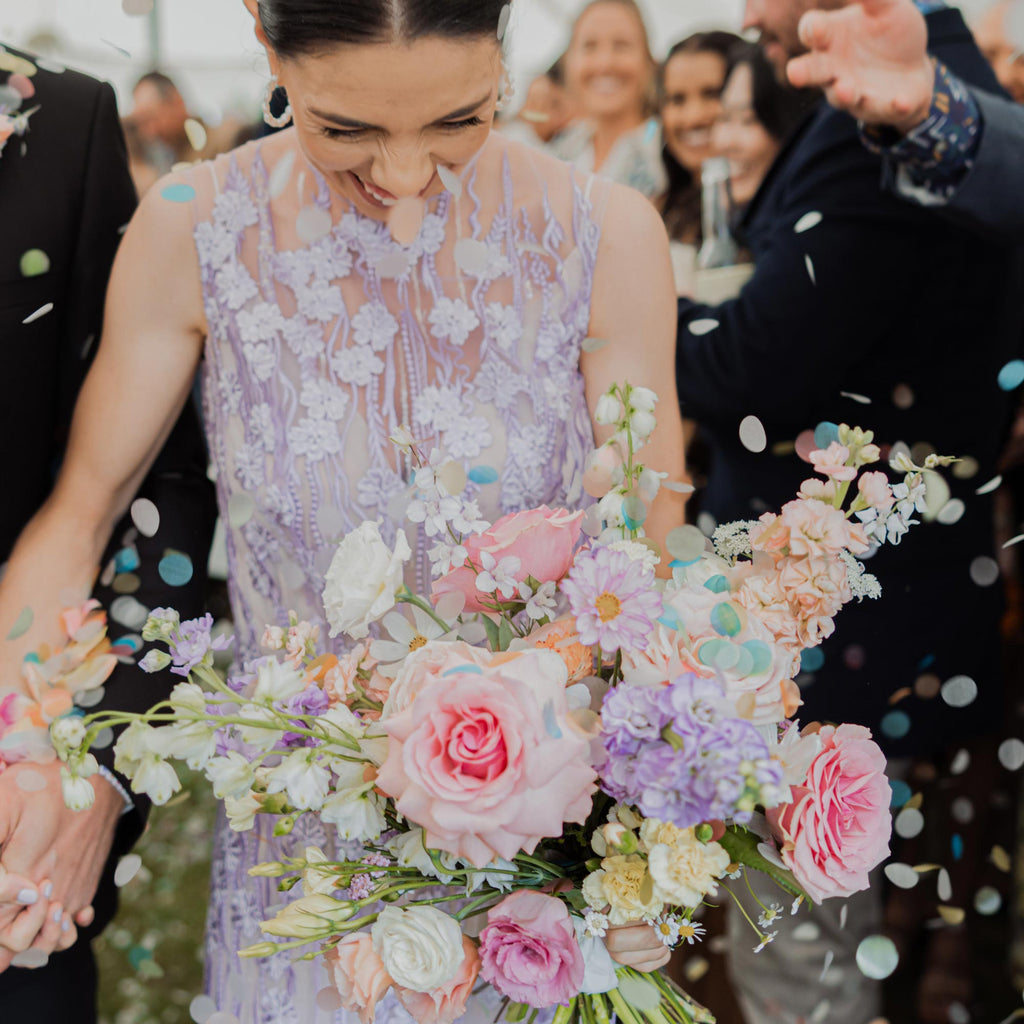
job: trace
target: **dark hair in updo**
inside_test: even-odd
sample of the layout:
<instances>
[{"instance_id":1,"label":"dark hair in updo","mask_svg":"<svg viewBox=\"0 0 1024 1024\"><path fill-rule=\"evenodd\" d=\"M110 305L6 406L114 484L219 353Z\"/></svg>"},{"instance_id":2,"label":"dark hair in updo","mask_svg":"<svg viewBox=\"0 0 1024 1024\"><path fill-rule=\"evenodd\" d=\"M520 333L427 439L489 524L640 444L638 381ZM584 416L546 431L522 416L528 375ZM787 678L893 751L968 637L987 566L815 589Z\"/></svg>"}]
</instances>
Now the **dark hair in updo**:
<instances>
[{"instance_id":1,"label":"dark hair in updo","mask_svg":"<svg viewBox=\"0 0 1024 1024\"><path fill-rule=\"evenodd\" d=\"M258 0L260 19L267 39L275 52L284 59L322 52L334 44L368 43L387 41L410 42L428 36L458 39L491 35L496 41L502 11L508 0Z\"/></svg>"}]
</instances>

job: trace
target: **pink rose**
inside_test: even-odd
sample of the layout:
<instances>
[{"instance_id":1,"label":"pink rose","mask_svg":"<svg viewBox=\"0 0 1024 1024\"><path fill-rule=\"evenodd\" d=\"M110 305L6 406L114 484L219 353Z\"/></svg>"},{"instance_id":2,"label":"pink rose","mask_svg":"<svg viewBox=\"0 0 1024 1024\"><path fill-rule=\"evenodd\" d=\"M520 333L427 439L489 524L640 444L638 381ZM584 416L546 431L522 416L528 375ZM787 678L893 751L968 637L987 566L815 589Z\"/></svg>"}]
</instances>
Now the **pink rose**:
<instances>
[{"instance_id":1,"label":"pink rose","mask_svg":"<svg viewBox=\"0 0 1024 1024\"><path fill-rule=\"evenodd\" d=\"M858 489L861 496L871 507L881 511L887 511L892 508L895 500L888 478L884 472L869 472L861 475L858 480Z\"/></svg>"},{"instance_id":2,"label":"pink rose","mask_svg":"<svg viewBox=\"0 0 1024 1024\"><path fill-rule=\"evenodd\" d=\"M480 934L481 976L501 994L517 1002L540 1008L567 1003L580 992L584 975L584 962L569 913L561 900L532 891L522 890L510 895L488 912L488 924Z\"/></svg>"},{"instance_id":3,"label":"pink rose","mask_svg":"<svg viewBox=\"0 0 1024 1024\"><path fill-rule=\"evenodd\" d=\"M486 649L474 647L462 641L431 641L406 657L390 687L382 718L389 719L408 708L423 688L455 667L468 665L489 666L494 654Z\"/></svg>"},{"instance_id":4,"label":"pink rose","mask_svg":"<svg viewBox=\"0 0 1024 1024\"><path fill-rule=\"evenodd\" d=\"M571 566L574 551L579 540L584 513L541 507L501 517L487 532L469 537L464 543L470 561L479 568L481 563L480 554L485 551L498 562L510 557L519 559L520 567L513 577L520 583L531 577L541 582L561 580ZM476 573L467 565L453 570L433 584L432 595L435 602L443 595L454 591L462 593L466 599L465 610L471 612L485 611L479 599L483 596L476 586Z\"/></svg>"},{"instance_id":5,"label":"pink rose","mask_svg":"<svg viewBox=\"0 0 1024 1024\"><path fill-rule=\"evenodd\" d=\"M464 959L457 975L445 985L428 993L423 993L396 986L396 993L403 1006L418 1024L452 1024L464 1013L467 1000L475 985L480 969L480 958L476 945L469 937L463 936Z\"/></svg>"},{"instance_id":6,"label":"pink rose","mask_svg":"<svg viewBox=\"0 0 1024 1024\"><path fill-rule=\"evenodd\" d=\"M833 441L826 450L815 450L810 453L810 458L816 472L832 479L842 482L852 481L857 476L857 468L846 465L850 455L849 448Z\"/></svg>"},{"instance_id":7,"label":"pink rose","mask_svg":"<svg viewBox=\"0 0 1024 1024\"><path fill-rule=\"evenodd\" d=\"M452 668L427 683L404 711L383 721L390 747L377 779L378 788L395 799L397 811L425 829L426 845L465 859L480 869L500 857L510 860L522 850L532 852L541 838L561 836L564 821L583 823L591 810L596 774L589 762L589 741L569 725L565 664L549 650L496 655L486 667L473 664Z\"/></svg>"},{"instance_id":8,"label":"pink rose","mask_svg":"<svg viewBox=\"0 0 1024 1024\"><path fill-rule=\"evenodd\" d=\"M374 1021L375 1007L391 986L392 981L374 948L371 936L363 931L344 936L335 948L328 951L324 958L331 979L340 996L344 1009L358 1014L363 1024Z\"/></svg>"},{"instance_id":9,"label":"pink rose","mask_svg":"<svg viewBox=\"0 0 1024 1024\"><path fill-rule=\"evenodd\" d=\"M890 788L884 773L886 759L866 728L847 724L836 727L826 726L820 730L821 749L811 762L802 785L793 787L793 801L767 812L774 834L782 845L781 856L802 888L816 903L831 897L846 896L869 887L869 873L888 855L891 833Z\"/></svg>"}]
</instances>

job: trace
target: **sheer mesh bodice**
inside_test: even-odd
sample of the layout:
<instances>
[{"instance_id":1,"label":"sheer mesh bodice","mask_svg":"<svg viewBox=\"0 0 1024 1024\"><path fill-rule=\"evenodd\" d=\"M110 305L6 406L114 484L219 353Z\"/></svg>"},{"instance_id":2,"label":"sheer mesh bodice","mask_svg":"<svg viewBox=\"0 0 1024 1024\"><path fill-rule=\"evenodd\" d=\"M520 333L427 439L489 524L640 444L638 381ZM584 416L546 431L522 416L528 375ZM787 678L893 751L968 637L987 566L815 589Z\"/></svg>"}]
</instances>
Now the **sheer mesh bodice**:
<instances>
[{"instance_id":1,"label":"sheer mesh bodice","mask_svg":"<svg viewBox=\"0 0 1024 1024\"><path fill-rule=\"evenodd\" d=\"M365 519L380 519L389 542L398 526L408 474L388 436L405 423L420 438L435 438L467 468L493 468L498 482L473 486L485 518L540 503L573 507L582 503L581 472L593 438L578 361L590 318L590 298L607 184L581 176L552 159L493 135L451 190L431 200L417 239L407 247L393 241L386 225L359 214L303 156L290 130L187 172L197 194L195 232L209 333L203 372L205 415L222 514L228 525L229 580L240 660L256 656L264 625L284 622L290 609L321 626L323 578L338 539ZM208 986L220 1009L236 1014L243 1024L325 1024L350 1018L317 1008L316 993L328 983L320 968L279 955L267 961L240 961L235 950L264 938L257 926L282 899L272 882L247 878L247 867L314 844L331 849L330 839L313 823L302 823L290 838L275 841L262 821L254 832L239 835L219 826L208 933ZM415 551L407 583L423 591L430 584L426 543L406 526ZM378 1011L378 1022L411 1019L390 1002Z\"/></svg>"}]
</instances>

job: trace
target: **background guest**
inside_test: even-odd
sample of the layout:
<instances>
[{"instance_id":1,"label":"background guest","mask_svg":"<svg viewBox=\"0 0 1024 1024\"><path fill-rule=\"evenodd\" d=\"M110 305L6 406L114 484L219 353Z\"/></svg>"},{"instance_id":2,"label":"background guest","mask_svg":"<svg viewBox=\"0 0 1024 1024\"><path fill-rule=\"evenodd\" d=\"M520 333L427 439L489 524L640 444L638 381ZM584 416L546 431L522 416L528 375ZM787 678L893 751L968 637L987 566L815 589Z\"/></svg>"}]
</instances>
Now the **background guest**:
<instances>
[{"instance_id":1,"label":"background guest","mask_svg":"<svg viewBox=\"0 0 1024 1024\"><path fill-rule=\"evenodd\" d=\"M514 117L499 124L499 130L508 137L533 146L547 145L557 139L570 125L576 117L576 105L566 88L564 69L564 58L560 58L550 68L530 82L523 105Z\"/></svg>"},{"instance_id":2,"label":"background guest","mask_svg":"<svg viewBox=\"0 0 1024 1024\"><path fill-rule=\"evenodd\" d=\"M721 96L730 64L730 53L742 40L731 32L711 31L694 34L674 45L670 50L659 74L659 98L664 144L662 154L668 185L660 201L663 217L671 240L697 246L701 237L700 173L702 165L712 154L712 129L721 111Z\"/></svg>"},{"instance_id":3,"label":"background guest","mask_svg":"<svg viewBox=\"0 0 1024 1024\"><path fill-rule=\"evenodd\" d=\"M652 199L665 191L665 176L660 157L660 132L654 114L655 62L651 54L644 17L634 0L594 0L585 7L575 22L565 60L566 83L584 121L569 131L551 150L584 172L592 172L630 186Z\"/></svg>"}]
</instances>

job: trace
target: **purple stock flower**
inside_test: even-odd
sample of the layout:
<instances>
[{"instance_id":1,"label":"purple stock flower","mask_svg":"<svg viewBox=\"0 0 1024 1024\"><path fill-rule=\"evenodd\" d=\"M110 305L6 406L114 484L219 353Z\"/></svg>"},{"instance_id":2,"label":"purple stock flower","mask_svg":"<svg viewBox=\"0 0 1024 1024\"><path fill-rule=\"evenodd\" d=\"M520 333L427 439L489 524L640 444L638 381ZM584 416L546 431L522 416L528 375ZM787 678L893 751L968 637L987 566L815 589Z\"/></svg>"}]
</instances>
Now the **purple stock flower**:
<instances>
[{"instance_id":1,"label":"purple stock flower","mask_svg":"<svg viewBox=\"0 0 1024 1024\"><path fill-rule=\"evenodd\" d=\"M613 653L624 647L636 650L644 647L663 609L662 599L655 586L655 574L641 562L630 558L628 554L605 547L599 547L580 555L560 587L569 600L581 643L587 646L599 645L604 653Z\"/></svg>"},{"instance_id":2,"label":"purple stock flower","mask_svg":"<svg viewBox=\"0 0 1024 1024\"><path fill-rule=\"evenodd\" d=\"M170 633L167 641L173 664L170 671L180 676L187 677L193 669L200 665L211 666L213 652L226 650L232 642L232 637L223 636L213 639L211 635L213 624L212 614L207 613L204 617L183 622Z\"/></svg>"},{"instance_id":3,"label":"purple stock flower","mask_svg":"<svg viewBox=\"0 0 1024 1024\"><path fill-rule=\"evenodd\" d=\"M782 764L771 758L766 742L752 724L736 717L717 682L684 674L663 689L621 685L607 694L602 711L603 737L606 759L600 770L603 788L614 798L637 806L643 814L686 828L708 821L722 819L747 820L764 788L782 785Z\"/></svg>"},{"instance_id":4,"label":"purple stock flower","mask_svg":"<svg viewBox=\"0 0 1024 1024\"><path fill-rule=\"evenodd\" d=\"M290 713L298 715L318 716L326 711L330 704L329 698L325 691L316 684L312 684L303 691L290 698L285 704L285 710ZM312 737L293 732L284 732L283 741L286 746L305 746L309 747L318 745L319 741ZM305 723L299 719L292 722L296 727L305 728Z\"/></svg>"}]
</instances>

